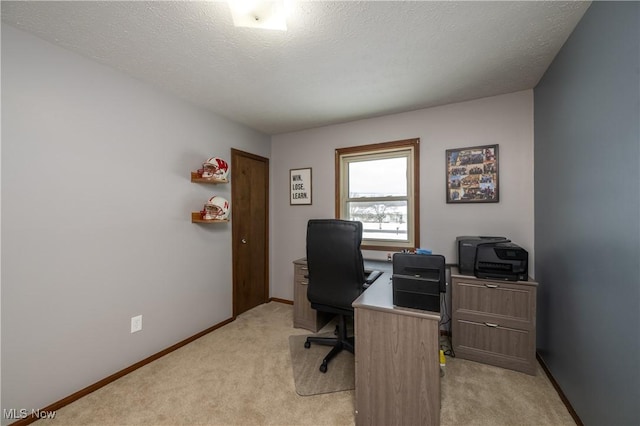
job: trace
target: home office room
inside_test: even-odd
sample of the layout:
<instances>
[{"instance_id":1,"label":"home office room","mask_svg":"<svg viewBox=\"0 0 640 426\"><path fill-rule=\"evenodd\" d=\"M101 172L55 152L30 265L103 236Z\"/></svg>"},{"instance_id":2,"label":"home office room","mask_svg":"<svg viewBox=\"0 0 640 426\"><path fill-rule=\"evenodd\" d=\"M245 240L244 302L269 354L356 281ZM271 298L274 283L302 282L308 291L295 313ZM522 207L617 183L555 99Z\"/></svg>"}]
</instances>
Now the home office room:
<instances>
[{"instance_id":1,"label":"home office room","mask_svg":"<svg viewBox=\"0 0 640 426\"><path fill-rule=\"evenodd\" d=\"M236 2L2 2L1 319L1 424L247 424L635 425L640 423L640 196L640 2L331 2L313 1L263 2L243 15Z\"/></svg>"}]
</instances>

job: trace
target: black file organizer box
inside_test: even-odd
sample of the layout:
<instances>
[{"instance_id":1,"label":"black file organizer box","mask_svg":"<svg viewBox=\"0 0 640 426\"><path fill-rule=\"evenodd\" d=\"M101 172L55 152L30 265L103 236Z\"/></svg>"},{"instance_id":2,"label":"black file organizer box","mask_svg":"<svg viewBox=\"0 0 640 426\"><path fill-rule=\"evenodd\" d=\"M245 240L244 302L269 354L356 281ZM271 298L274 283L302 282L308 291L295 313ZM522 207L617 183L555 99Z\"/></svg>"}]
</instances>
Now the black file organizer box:
<instances>
[{"instance_id":1,"label":"black file organizer box","mask_svg":"<svg viewBox=\"0 0 640 426\"><path fill-rule=\"evenodd\" d=\"M440 312L440 293L446 291L445 272L445 258L440 255L431 255L399 253L393 255L393 273L392 277L393 293L393 305L400 307L405 307L436 312Z\"/></svg>"}]
</instances>

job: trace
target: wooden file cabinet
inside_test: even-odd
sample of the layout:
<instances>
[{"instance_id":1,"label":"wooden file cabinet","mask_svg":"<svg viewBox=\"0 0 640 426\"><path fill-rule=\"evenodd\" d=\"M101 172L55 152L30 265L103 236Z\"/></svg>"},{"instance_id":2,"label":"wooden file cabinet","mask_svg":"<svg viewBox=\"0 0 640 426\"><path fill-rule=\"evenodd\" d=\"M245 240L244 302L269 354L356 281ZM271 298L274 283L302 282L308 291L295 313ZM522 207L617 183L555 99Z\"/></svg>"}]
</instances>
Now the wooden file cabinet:
<instances>
[{"instance_id":1,"label":"wooden file cabinet","mask_svg":"<svg viewBox=\"0 0 640 426\"><path fill-rule=\"evenodd\" d=\"M320 313L310 307L311 305L307 298L307 293L308 279L304 277L308 272L306 259L305 258L294 261L294 315L293 324L295 328L303 328L311 331L316 332L329 322L331 315Z\"/></svg>"},{"instance_id":2,"label":"wooden file cabinet","mask_svg":"<svg viewBox=\"0 0 640 426\"><path fill-rule=\"evenodd\" d=\"M453 348L457 357L485 363L524 372L532 375L536 374L537 365L535 353L536 349L536 301L537 283L533 281L511 281L480 279L470 276L459 275L456 269L452 267L452 338Z\"/></svg>"}]
</instances>

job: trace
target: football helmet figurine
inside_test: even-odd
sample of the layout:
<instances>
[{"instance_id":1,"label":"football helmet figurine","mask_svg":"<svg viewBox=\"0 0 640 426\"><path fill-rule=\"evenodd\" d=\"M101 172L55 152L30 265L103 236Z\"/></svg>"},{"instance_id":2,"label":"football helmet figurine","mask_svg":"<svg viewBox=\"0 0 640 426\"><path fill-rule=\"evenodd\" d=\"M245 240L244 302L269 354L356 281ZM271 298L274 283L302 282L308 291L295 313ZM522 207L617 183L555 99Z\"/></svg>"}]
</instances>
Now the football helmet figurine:
<instances>
[{"instance_id":1,"label":"football helmet figurine","mask_svg":"<svg viewBox=\"0 0 640 426\"><path fill-rule=\"evenodd\" d=\"M229 168L228 163L224 160L217 157L212 157L207 160L203 165L202 172L202 178L217 180L222 181L227 179L228 172Z\"/></svg>"},{"instance_id":2,"label":"football helmet figurine","mask_svg":"<svg viewBox=\"0 0 640 426\"><path fill-rule=\"evenodd\" d=\"M229 209L229 202L224 198L220 196L213 196L205 203L203 212L203 219L208 220L224 220L228 219Z\"/></svg>"}]
</instances>

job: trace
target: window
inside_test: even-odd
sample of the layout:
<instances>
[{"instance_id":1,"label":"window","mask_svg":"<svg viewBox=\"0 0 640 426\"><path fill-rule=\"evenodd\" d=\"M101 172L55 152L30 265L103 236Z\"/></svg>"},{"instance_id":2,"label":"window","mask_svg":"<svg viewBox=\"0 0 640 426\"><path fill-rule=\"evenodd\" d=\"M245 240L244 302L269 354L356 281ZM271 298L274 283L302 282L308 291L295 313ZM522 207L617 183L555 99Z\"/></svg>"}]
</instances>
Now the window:
<instances>
[{"instance_id":1,"label":"window","mask_svg":"<svg viewBox=\"0 0 640 426\"><path fill-rule=\"evenodd\" d=\"M336 218L362 221L364 230L362 248L374 250L392 250L411 249L419 247L419 138L354 147L336 149Z\"/></svg>"}]
</instances>

